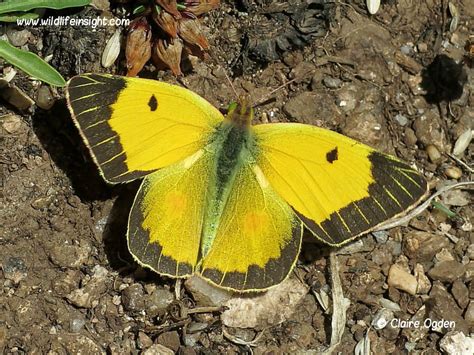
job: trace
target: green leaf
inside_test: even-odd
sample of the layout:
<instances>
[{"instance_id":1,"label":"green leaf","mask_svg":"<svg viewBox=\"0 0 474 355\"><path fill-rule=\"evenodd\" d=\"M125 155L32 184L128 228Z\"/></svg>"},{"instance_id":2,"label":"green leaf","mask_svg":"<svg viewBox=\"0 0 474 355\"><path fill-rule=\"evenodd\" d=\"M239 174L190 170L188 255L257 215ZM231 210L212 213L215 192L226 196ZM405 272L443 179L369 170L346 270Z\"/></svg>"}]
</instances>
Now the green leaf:
<instances>
[{"instance_id":1,"label":"green leaf","mask_svg":"<svg viewBox=\"0 0 474 355\"><path fill-rule=\"evenodd\" d=\"M8 62L27 73L27 74L51 85L62 87L66 84L64 78L52 67L42 59L35 54L30 52L21 50L13 46L4 40L0 40L0 57L2 57Z\"/></svg>"},{"instance_id":2,"label":"green leaf","mask_svg":"<svg viewBox=\"0 0 474 355\"><path fill-rule=\"evenodd\" d=\"M24 19L26 20L31 19L35 19L39 18L40 14L36 13L12 12L14 13L9 13L4 15L0 15L0 22L15 22L19 19Z\"/></svg>"},{"instance_id":3,"label":"green leaf","mask_svg":"<svg viewBox=\"0 0 474 355\"><path fill-rule=\"evenodd\" d=\"M22 1L16 1L0 2L0 14L18 11L28 11L32 9L43 8L48 8L57 10L72 7L78 7L88 5L90 4L91 0L24 0Z\"/></svg>"}]
</instances>

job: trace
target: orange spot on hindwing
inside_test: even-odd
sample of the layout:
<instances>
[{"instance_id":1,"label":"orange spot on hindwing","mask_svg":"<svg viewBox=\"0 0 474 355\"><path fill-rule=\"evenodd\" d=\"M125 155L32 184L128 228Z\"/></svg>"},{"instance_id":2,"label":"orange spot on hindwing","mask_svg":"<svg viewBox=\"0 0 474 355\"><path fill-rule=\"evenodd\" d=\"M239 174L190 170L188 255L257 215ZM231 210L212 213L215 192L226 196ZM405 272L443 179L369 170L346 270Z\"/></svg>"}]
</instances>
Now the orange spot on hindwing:
<instances>
[{"instance_id":1,"label":"orange spot on hindwing","mask_svg":"<svg viewBox=\"0 0 474 355\"><path fill-rule=\"evenodd\" d=\"M246 235L260 235L268 230L270 221L268 214L264 212L251 212L246 214L243 225L244 231Z\"/></svg>"},{"instance_id":2,"label":"orange spot on hindwing","mask_svg":"<svg viewBox=\"0 0 474 355\"><path fill-rule=\"evenodd\" d=\"M186 209L188 202L187 198L182 192L178 191L171 191L165 196L164 203L165 210L167 216L172 216L177 217L181 215Z\"/></svg>"}]
</instances>

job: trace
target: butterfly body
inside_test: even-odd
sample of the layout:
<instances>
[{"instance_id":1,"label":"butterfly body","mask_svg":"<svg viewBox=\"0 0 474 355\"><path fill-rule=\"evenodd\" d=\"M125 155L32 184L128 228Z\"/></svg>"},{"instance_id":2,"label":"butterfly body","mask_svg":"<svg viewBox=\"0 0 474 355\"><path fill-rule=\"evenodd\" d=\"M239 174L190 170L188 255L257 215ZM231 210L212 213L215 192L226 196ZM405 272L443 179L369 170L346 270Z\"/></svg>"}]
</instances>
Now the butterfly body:
<instances>
[{"instance_id":1,"label":"butterfly body","mask_svg":"<svg viewBox=\"0 0 474 355\"><path fill-rule=\"evenodd\" d=\"M139 263L163 275L174 277L186 277L196 274L221 287L243 292L266 289L284 280L297 262L304 227L321 241L337 247L372 229L385 220L401 213L415 204L422 198L427 188L426 182L418 172L399 160L339 134L313 126L294 123L263 124L252 126L253 109L244 102L231 105L226 117L199 96L183 88L154 81L88 73L71 79L68 86L68 104L81 134L104 178L111 183L120 183L139 178L144 178L129 215L127 238L130 252Z\"/></svg>"}]
</instances>

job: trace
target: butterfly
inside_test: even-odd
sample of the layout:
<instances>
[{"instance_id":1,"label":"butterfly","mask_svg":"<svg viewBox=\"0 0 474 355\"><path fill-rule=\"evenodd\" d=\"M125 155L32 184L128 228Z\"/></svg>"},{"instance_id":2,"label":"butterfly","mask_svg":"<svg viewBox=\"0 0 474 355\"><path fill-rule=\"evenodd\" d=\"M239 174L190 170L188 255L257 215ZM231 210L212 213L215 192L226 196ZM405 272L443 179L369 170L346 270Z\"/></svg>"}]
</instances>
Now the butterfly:
<instances>
[{"instance_id":1,"label":"butterfly","mask_svg":"<svg viewBox=\"0 0 474 355\"><path fill-rule=\"evenodd\" d=\"M371 230L384 221L416 205L427 191L427 183L420 173L395 157L381 153L361 143L332 131L305 124L291 123L252 124L254 109L244 102L231 104L225 116L202 97L187 89L159 81L102 74L86 74L74 77L68 82L66 96L73 119L104 179L111 184L125 183L137 179L143 179L129 215L127 241L130 252L139 264L163 275L175 278L184 278L195 274L220 287L240 292L264 290L282 282L294 268L301 247L304 228L326 245L339 246Z\"/></svg>"}]
</instances>

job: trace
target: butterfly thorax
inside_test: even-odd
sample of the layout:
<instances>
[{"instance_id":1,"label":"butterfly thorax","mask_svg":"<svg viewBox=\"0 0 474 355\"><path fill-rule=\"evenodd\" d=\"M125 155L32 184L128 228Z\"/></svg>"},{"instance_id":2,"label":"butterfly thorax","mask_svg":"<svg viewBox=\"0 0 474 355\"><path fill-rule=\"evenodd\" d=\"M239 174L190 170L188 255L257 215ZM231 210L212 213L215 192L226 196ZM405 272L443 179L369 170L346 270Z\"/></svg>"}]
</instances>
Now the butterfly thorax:
<instances>
[{"instance_id":1,"label":"butterfly thorax","mask_svg":"<svg viewBox=\"0 0 474 355\"><path fill-rule=\"evenodd\" d=\"M246 99L242 98L239 102L234 102L229 106L228 111L226 118L237 126L246 127L250 126L253 119L254 113L253 107L249 105Z\"/></svg>"},{"instance_id":2,"label":"butterfly thorax","mask_svg":"<svg viewBox=\"0 0 474 355\"><path fill-rule=\"evenodd\" d=\"M221 215L225 208L230 192L233 187L235 179L244 164L253 159L253 152L255 148L255 143L250 128L250 124L253 113L252 109L238 105L230 108L227 118L218 128L209 146L209 152L214 155L213 159L215 163L213 177L214 183L209 184L210 188L208 195L207 210L201 243L201 255L205 256L210 248L215 237Z\"/></svg>"}]
</instances>

